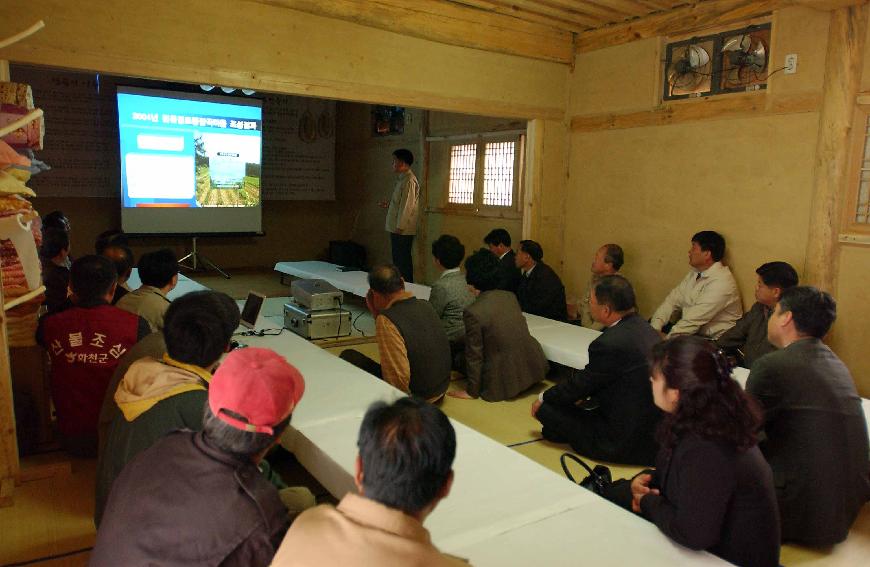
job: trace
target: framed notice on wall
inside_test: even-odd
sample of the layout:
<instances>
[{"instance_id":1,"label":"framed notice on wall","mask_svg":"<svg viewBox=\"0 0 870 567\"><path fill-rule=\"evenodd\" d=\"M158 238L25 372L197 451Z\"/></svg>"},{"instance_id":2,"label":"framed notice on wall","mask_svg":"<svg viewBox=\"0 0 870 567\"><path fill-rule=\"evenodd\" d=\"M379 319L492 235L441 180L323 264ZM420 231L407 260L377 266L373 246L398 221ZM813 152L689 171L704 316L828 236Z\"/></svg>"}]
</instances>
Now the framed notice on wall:
<instances>
[{"instance_id":1,"label":"framed notice on wall","mask_svg":"<svg viewBox=\"0 0 870 567\"><path fill-rule=\"evenodd\" d=\"M405 115L405 111L404 107L375 105L372 109L373 136L377 137L402 134L404 131Z\"/></svg>"}]
</instances>

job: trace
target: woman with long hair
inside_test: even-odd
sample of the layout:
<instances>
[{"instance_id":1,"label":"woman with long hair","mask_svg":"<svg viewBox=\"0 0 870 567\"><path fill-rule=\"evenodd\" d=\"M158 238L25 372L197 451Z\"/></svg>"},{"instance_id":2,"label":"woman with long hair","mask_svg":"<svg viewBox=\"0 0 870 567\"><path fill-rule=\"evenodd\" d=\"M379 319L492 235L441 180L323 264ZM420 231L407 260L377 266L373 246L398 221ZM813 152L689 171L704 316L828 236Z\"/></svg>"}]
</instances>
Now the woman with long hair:
<instances>
[{"instance_id":1,"label":"woman with long hair","mask_svg":"<svg viewBox=\"0 0 870 567\"><path fill-rule=\"evenodd\" d=\"M668 537L689 548L708 551L742 567L775 567L779 564L780 532L776 500L771 470L757 446L757 434L761 421L760 409L730 376L731 369L724 355L710 342L698 337L680 336L658 344L652 349L651 378L654 401L667 415L658 432L660 447L655 471L645 471L631 480L631 508L657 525Z\"/></svg>"}]
</instances>

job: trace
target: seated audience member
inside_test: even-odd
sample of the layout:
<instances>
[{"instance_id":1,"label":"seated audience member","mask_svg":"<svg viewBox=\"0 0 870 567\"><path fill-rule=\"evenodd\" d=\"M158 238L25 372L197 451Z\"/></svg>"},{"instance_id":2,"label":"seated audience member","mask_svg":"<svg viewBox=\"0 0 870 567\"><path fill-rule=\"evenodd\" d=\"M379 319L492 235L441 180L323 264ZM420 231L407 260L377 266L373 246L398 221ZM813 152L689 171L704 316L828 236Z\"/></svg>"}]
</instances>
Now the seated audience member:
<instances>
[{"instance_id":1,"label":"seated audience member","mask_svg":"<svg viewBox=\"0 0 870 567\"><path fill-rule=\"evenodd\" d=\"M157 251L143 254L140 259L138 267L138 274L142 285L136 290L132 291L125 295L118 301L117 306L125 310L142 316L150 325L152 332L161 330L163 326L165 313L169 306L170 302L166 295L177 285L178 277L178 262L174 253L168 249L162 249Z\"/></svg>"},{"instance_id":2,"label":"seated audience member","mask_svg":"<svg viewBox=\"0 0 870 567\"><path fill-rule=\"evenodd\" d=\"M814 546L829 546L844 540L861 507L870 499L870 475L867 427L861 401L849 371L841 361L822 341L836 317L836 304L830 295L808 285L785 289L768 321L768 338L779 350L759 358L752 366L746 388L761 404L764 410L764 440L761 447L774 472L784 541Z\"/></svg>"},{"instance_id":3,"label":"seated audience member","mask_svg":"<svg viewBox=\"0 0 870 567\"><path fill-rule=\"evenodd\" d=\"M276 489L256 467L268 450L277 443L290 421L291 413L303 395L304 381L300 372L271 350L252 347L231 352L221 364L211 381L205 406L202 431L178 431L168 434L128 464L115 481L109 496L90 561L92 567L114 567L122 565L268 566L288 527L289 517Z\"/></svg>"},{"instance_id":4,"label":"seated audience member","mask_svg":"<svg viewBox=\"0 0 870 567\"><path fill-rule=\"evenodd\" d=\"M590 308L592 315L605 329L589 346L589 362L584 369L574 371L562 382L544 392L532 407L532 414L543 424L543 438L556 442L568 442L577 453L594 459L619 463L648 465L654 462L657 449L653 436L661 414L654 404L649 384L648 358L654 345L660 341L658 333L636 313L635 295L631 284L622 276L605 276L599 280L591 295Z\"/></svg>"},{"instance_id":5,"label":"seated audience member","mask_svg":"<svg viewBox=\"0 0 870 567\"><path fill-rule=\"evenodd\" d=\"M509 291L516 293L520 280L521 274L520 270L516 265L515 259L516 255L514 251L511 247L512 240L510 235L506 229L498 228L489 232L484 238L484 242L487 246L489 250L499 258L501 269L499 285L497 289Z\"/></svg>"},{"instance_id":6,"label":"seated audience member","mask_svg":"<svg viewBox=\"0 0 870 567\"><path fill-rule=\"evenodd\" d=\"M669 336L696 334L709 339L716 339L733 326L742 314L742 304L735 280L729 268L720 263L726 250L724 237L713 231L703 231L694 234L688 256L692 269L677 287L673 289L655 312L650 321L653 328ZM668 330L674 316L679 317Z\"/></svg>"},{"instance_id":7,"label":"seated audience member","mask_svg":"<svg viewBox=\"0 0 870 567\"><path fill-rule=\"evenodd\" d=\"M380 401L371 406L364 417L359 434L355 481L359 494L346 494L337 506L322 505L302 513L294 522L277 552L271 567L370 566L445 566L466 564L460 560L440 553L431 542L430 536L423 523L440 501L448 496L453 480L452 464L456 450L455 432L447 417L437 408L412 398L402 398L390 405Z\"/></svg>"},{"instance_id":8,"label":"seated audience member","mask_svg":"<svg viewBox=\"0 0 870 567\"><path fill-rule=\"evenodd\" d=\"M542 262L543 250L537 242L529 240L525 240L520 242L520 249L515 258L516 266L520 269L522 274L517 290L517 296L523 312L541 316L559 321L567 321L567 306L564 286L559 277L550 267Z\"/></svg>"},{"instance_id":9,"label":"seated audience member","mask_svg":"<svg viewBox=\"0 0 870 567\"><path fill-rule=\"evenodd\" d=\"M107 433L105 446L101 452L97 470L95 520L98 527L112 483L127 463L166 434L177 429L202 430L202 413L212 372L222 355L228 351L231 338L239 324L240 314L235 301L225 294L211 291L187 293L171 304L167 312L163 334L168 352L158 358L146 357L132 363L115 391L106 394L112 397L120 411L116 412Z\"/></svg>"},{"instance_id":10,"label":"seated audience member","mask_svg":"<svg viewBox=\"0 0 870 567\"><path fill-rule=\"evenodd\" d=\"M165 341L163 332L155 332L147 335L141 339L120 358L107 387L99 415L98 427L99 449L99 456L101 456L104 448L109 427L116 416L121 413L114 399L118 386L131 365L142 358L149 357L160 360L167 353ZM147 327L143 319L143 324Z\"/></svg>"},{"instance_id":11,"label":"seated audience member","mask_svg":"<svg viewBox=\"0 0 870 567\"><path fill-rule=\"evenodd\" d=\"M127 284L133 268L135 264L134 256L132 250L125 246L113 244L103 248L102 255L110 259L114 264L118 273L118 282L112 304L115 305L125 295L131 291Z\"/></svg>"},{"instance_id":12,"label":"seated audience member","mask_svg":"<svg viewBox=\"0 0 870 567\"><path fill-rule=\"evenodd\" d=\"M622 485L617 500L654 523L666 535L678 543L691 549L706 550L740 567L775 567L779 565L780 535L773 476L757 445L756 433L761 420L759 408L730 376L730 367L725 357L713 344L698 337L679 336L653 346L652 367L652 389L655 403L668 414L659 433L660 448L654 472L644 471L633 478L630 486Z\"/></svg>"},{"instance_id":13,"label":"seated audience member","mask_svg":"<svg viewBox=\"0 0 870 567\"><path fill-rule=\"evenodd\" d=\"M139 317L108 304L114 293L116 278L115 268L106 258L91 255L79 258L71 268L70 281L72 306L63 311L41 318L37 334L38 342L47 349L51 362L51 392L57 416L59 433L65 448L74 455L96 456L98 414L111 376L121 356L141 338L148 334L148 324Z\"/></svg>"},{"instance_id":14,"label":"seated audience member","mask_svg":"<svg viewBox=\"0 0 870 567\"><path fill-rule=\"evenodd\" d=\"M68 259L70 250L69 234L60 228L49 228L44 230L42 243L39 251L42 268L42 275L43 283L46 287L44 304L48 313L53 313L61 310L69 306L68 295L70 272Z\"/></svg>"},{"instance_id":15,"label":"seated audience member","mask_svg":"<svg viewBox=\"0 0 870 567\"><path fill-rule=\"evenodd\" d=\"M129 247L129 242L126 234L121 229L110 229L99 234L95 240L95 253L102 256L104 252L109 246L116 246L124 248Z\"/></svg>"},{"instance_id":16,"label":"seated audience member","mask_svg":"<svg viewBox=\"0 0 870 567\"><path fill-rule=\"evenodd\" d=\"M604 276L619 275L619 270L624 262L624 254L622 248L616 244L605 244L596 251L591 266L591 278L582 298L579 313L582 326L601 331L604 327L592 317L590 306L590 300L592 292L597 284Z\"/></svg>"},{"instance_id":17,"label":"seated audience member","mask_svg":"<svg viewBox=\"0 0 870 567\"><path fill-rule=\"evenodd\" d=\"M483 248L466 259L466 278L477 297L474 303L464 310L465 334L465 373L467 380L467 389L448 393L453 397L469 399L480 397L487 401L502 401L513 397L544 379L548 369L548 364L540 344L529 333L527 324L514 294L497 288L500 276L499 260Z\"/></svg>"},{"instance_id":18,"label":"seated audience member","mask_svg":"<svg viewBox=\"0 0 870 567\"><path fill-rule=\"evenodd\" d=\"M783 291L798 284L798 275L792 266L784 262L770 262L762 265L756 270L757 280L755 291L756 302L749 311L742 316L733 327L720 336L716 342L729 356L733 356L739 365L749 367L760 357L776 349L767 339L767 328L768 320Z\"/></svg>"},{"instance_id":19,"label":"seated audience member","mask_svg":"<svg viewBox=\"0 0 870 567\"><path fill-rule=\"evenodd\" d=\"M451 366L450 345L440 320L429 302L418 299L404 289L404 282L397 267L392 265L383 265L375 268L367 275L370 289L366 298L367 305L375 319L377 340L380 358L380 365L359 352L351 349L341 352L341 358L382 379L402 391L429 401L438 401L447 390L450 378Z\"/></svg>"},{"instance_id":20,"label":"seated audience member","mask_svg":"<svg viewBox=\"0 0 870 567\"><path fill-rule=\"evenodd\" d=\"M461 242L455 237L450 235L443 235L432 243L432 253L436 267L441 271L439 278L432 284L429 301L442 322L453 352L459 351L464 340L463 310L474 301L474 297L469 290L466 280L459 267L465 255L465 249Z\"/></svg>"}]
</instances>

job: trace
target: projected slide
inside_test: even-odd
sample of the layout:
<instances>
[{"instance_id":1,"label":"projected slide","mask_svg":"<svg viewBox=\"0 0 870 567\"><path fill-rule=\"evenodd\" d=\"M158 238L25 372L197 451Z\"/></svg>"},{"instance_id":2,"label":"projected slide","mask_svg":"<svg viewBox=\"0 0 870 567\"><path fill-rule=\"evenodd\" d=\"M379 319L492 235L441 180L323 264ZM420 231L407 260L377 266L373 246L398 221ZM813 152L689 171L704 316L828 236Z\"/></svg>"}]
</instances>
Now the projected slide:
<instances>
[{"instance_id":1,"label":"projected slide","mask_svg":"<svg viewBox=\"0 0 870 567\"><path fill-rule=\"evenodd\" d=\"M119 87L117 96L120 144L122 223L125 232L141 233L261 232L261 184L262 110L260 100L123 87Z\"/></svg>"}]
</instances>

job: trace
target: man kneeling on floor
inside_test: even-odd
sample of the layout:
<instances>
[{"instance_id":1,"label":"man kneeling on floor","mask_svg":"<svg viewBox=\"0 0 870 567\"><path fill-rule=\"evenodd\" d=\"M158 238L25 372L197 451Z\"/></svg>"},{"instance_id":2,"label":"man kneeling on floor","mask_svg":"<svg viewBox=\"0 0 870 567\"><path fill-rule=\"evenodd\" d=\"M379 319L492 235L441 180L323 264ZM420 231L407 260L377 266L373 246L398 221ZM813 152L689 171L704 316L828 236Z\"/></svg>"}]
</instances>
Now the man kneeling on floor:
<instances>
[{"instance_id":1,"label":"man kneeling on floor","mask_svg":"<svg viewBox=\"0 0 870 567\"><path fill-rule=\"evenodd\" d=\"M613 275L602 278L596 285L590 297L590 310L593 318L604 326L603 333L589 345L589 362L584 369L575 371L559 384L542 393L532 407L532 413L543 425L542 431L544 438L557 443L568 443L580 454L594 459L627 464L648 465L653 463L658 449L653 438L661 413L655 406L649 384L648 358L653 346L661 340L655 330L636 313L635 295L631 284L622 276Z\"/></svg>"},{"instance_id":2,"label":"man kneeling on floor","mask_svg":"<svg viewBox=\"0 0 870 567\"><path fill-rule=\"evenodd\" d=\"M415 298L412 293L405 290L405 283L397 267L392 265L383 265L373 269L368 276L370 288L365 303L375 319L377 341L380 359L380 365L356 350L348 349L342 352L340 357L365 371L382 379L403 392L434 402L442 398L448 388L451 369L451 354L449 342L441 322L430 302Z\"/></svg>"},{"instance_id":3,"label":"man kneeling on floor","mask_svg":"<svg viewBox=\"0 0 870 567\"><path fill-rule=\"evenodd\" d=\"M456 449L455 432L447 417L437 408L418 399L402 398L391 405L381 402L374 403L366 413L359 432L355 482L360 495L347 494L336 508L328 505L319 506L301 514L288 532L272 563L272 567L369 566L423 565L436 567L464 564L459 559L441 554L433 545L423 522L450 490L454 475L452 467Z\"/></svg>"},{"instance_id":4,"label":"man kneeling on floor","mask_svg":"<svg viewBox=\"0 0 870 567\"><path fill-rule=\"evenodd\" d=\"M302 375L282 357L270 350L252 347L230 353L215 373L210 384L201 432L177 431L164 437L128 464L114 482L98 533L90 563L92 567L128 565L245 566L264 566L269 564L288 527L289 517L277 489L264 478L257 465L282 436L305 389Z\"/></svg>"}]
</instances>

